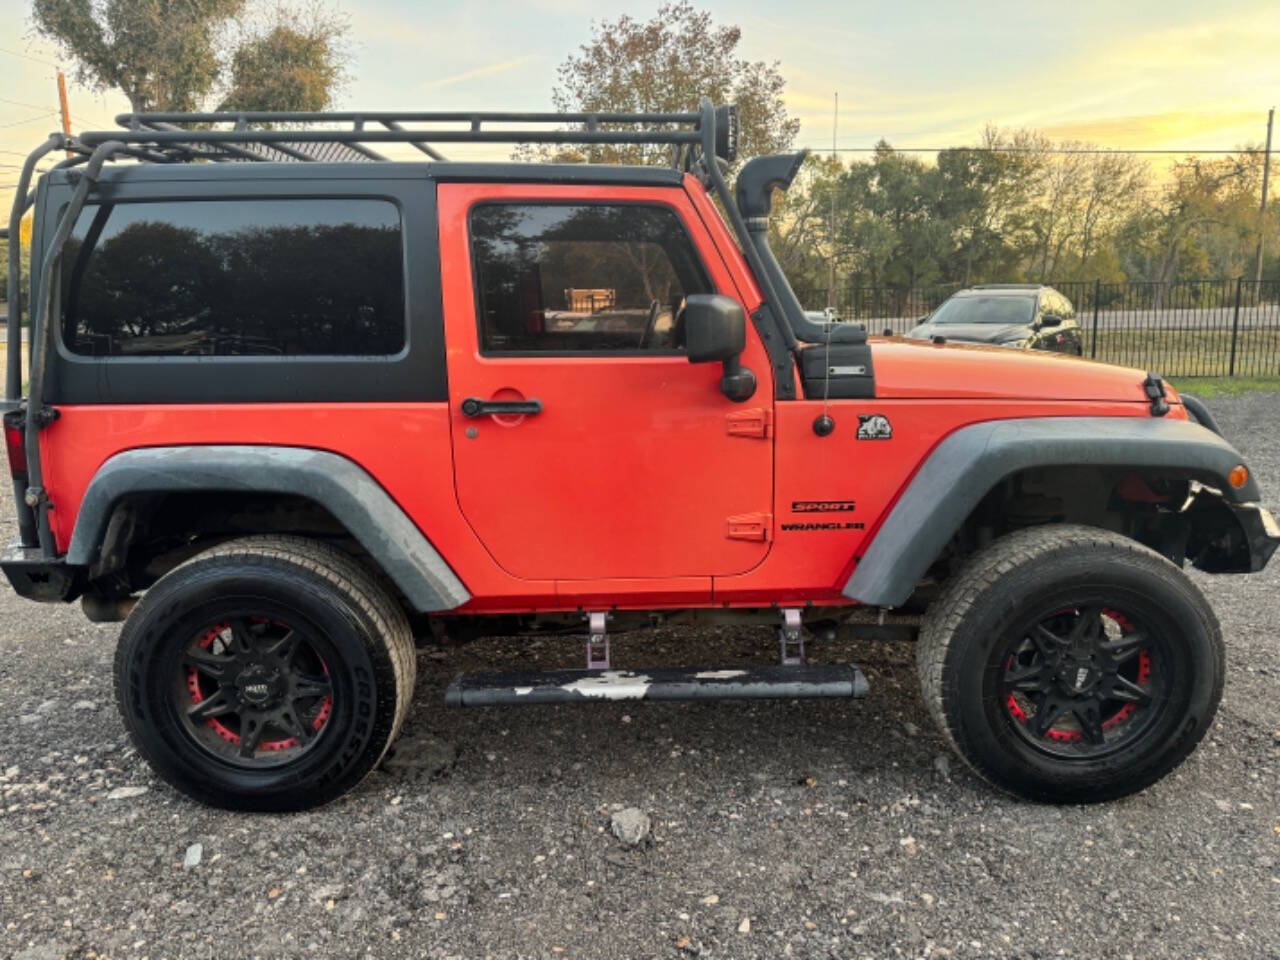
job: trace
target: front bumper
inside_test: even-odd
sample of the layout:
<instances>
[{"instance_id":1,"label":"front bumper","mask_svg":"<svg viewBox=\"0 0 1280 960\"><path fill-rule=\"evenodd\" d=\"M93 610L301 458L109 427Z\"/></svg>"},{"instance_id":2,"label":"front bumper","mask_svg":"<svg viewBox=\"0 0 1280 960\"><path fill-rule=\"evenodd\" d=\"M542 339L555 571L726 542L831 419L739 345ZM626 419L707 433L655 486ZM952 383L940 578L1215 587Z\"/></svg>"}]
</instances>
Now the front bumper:
<instances>
[{"instance_id":1,"label":"front bumper","mask_svg":"<svg viewBox=\"0 0 1280 960\"><path fill-rule=\"evenodd\" d=\"M1250 573L1262 570L1280 545L1280 525L1269 511L1256 502L1234 503L1224 500L1215 490L1200 488L1185 513L1189 526L1187 555L1196 567L1210 573Z\"/></svg>"},{"instance_id":2,"label":"front bumper","mask_svg":"<svg viewBox=\"0 0 1280 960\"><path fill-rule=\"evenodd\" d=\"M39 548L25 546L18 542L12 542L0 554L0 567L16 592L24 598L44 602L70 602L78 597L83 587L82 573L84 568L68 566L62 559L48 560Z\"/></svg>"},{"instance_id":3,"label":"front bumper","mask_svg":"<svg viewBox=\"0 0 1280 960\"><path fill-rule=\"evenodd\" d=\"M1271 557L1280 545L1280 525L1270 511L1258 504L1239 504L1231 507L1239 522L1248 546L1250 561L1250 572L1255 572L1264 568Z\"/></svg>"}]
</instances>

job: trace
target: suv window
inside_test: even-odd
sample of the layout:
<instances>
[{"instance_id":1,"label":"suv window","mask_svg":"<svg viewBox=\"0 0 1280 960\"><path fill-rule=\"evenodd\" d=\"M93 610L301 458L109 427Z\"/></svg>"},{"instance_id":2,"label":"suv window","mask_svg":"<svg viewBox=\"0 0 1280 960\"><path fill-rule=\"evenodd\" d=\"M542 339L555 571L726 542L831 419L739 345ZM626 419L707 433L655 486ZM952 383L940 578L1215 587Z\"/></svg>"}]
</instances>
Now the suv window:
<instances>
[{"instance_id":1,"label":"suv window","mask_svg":"<svg viewBox=\"0 0 1280 960\"><path fill-rule=\"evenodd\" d=\"M396 204L380 199L299 199L147 201L85 207L69 239L62 266L61 314L64 343L74 353L99 356L386 355L398 353L405 346L406 328L400 215Z\"/></svg>"},{"instance_id":2,"label":"suv window","mask_svg":"<svg viewBox=\"0 0 1280 960\"><path fill-rule=\"evenodd\" d=\"M485 204L471 210L470 226L481 348L483 352L670 352L683 349L682 309L685 296L712 290L688 234L674 212L666 207L641 205Z\"/></svg>"}]
</instances>

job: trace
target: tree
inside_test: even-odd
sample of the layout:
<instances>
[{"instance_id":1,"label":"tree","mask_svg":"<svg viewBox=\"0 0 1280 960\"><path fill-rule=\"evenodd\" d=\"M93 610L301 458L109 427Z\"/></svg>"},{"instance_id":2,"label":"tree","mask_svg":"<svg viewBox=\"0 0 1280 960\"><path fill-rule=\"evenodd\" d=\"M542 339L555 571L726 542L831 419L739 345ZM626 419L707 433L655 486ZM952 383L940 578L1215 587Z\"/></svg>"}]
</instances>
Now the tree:
<instances>
[{"instance_id":1,"label":"tree","mask_svg":"<svg viewBox=\"0 0 1280 960\"><path fill-rule=\"evenodd\" d=\"M1252 251L1256 236L1256 189L1260 181L1260 158L1255 150L1213 161L1193 156L1175 165L1167 182L1152 202L1144 205L1132 215L1123 228L1127 270L1132 275L1161 285L1156 294L1158 303L1164 284L1183 278L1217 275L1224 278L1241 275L1246 253Z\"/></svg>"},{"instance_id":2,"label":"tree","mask_svg":"<svg viewBox=\"0 0 1280 960\"><path fill-rule=\"evenodd\" d=\"M736 54L742 31L736 26L717 26L708 14L682 0L661 5L653 19L643 23L628 16L593 24L591 40L563 62L552 98L557 110L572 112L684 112L696 110L700 97L709 97L716 103L737 103L740 123L739 155L745 157L782 151L789 147L799 129L799 120L789 116L781 96L785 83L775 63L745 61ZM668 162L671 151L658 146L594 147L584 153L563 150L533 151L537 155L628 163Z\"/></svg>"},{"instance_id":3,"label":"tree","mask_svg":"<svg viewBox=\"0 0 1280 960\"><path fill-rule=\"evenodd\" d=\"M980 146L940 151L937 162L940 179L938 215L947 223L952 248L945 276L964 285L981 280L1006 279L1018 273L1019 243L1041 159L1040 138L1030 131L1018 131L1008 135L991 126L983 130Z\"/></svg>"},{"instance_id":4,"label":"tree","mask_svg":"<svg viewBox=\"0 0 1280 960\"><path fill-rule=\"evenodd\" d=\"M28 303L32 222L32 218L29 213L21 219L18 241L20 254L20 273L19 282L24 306ZM8 266L9 244L13 239L0 239L0 300L12 301L14 295L8 285ZM24 322L27 317L24 312Z\"/></svg>"},{"instance_id":5,"label":"tree","mask_svg":"<svg viewBox=\"0 0 1280 960\"><path fill-rule=\"evenodd\" d=\"M243 10L244 0L106 0L105 4L86 0L33 0L33 18L36 31L58 44L64 54L76 60L78 80L96 89L115 87L125 92L133 110L194 110L213 87L219 75L219 45L229 21Z\"/></svg>"},{"instance_id":6,"label":"tree","mask_svg":"<svg viewBox=\"0 0 1280 960\"><path fill-rule=\"evenodd\" d=\"M270 103L274 109L309 109L312 103L328 104L349 56L336 42L346 25L343 19L315 8L301 15L279 6L270 29L260 34L250 33L241 47L233 45L235 22L246 10L246 0L32 0L34 30L57 44L64 55L75 61L77 80L95 89L118 88L128 97L132 111L197 111L221 85L244 103ZM231 77L223 75L229 62Z\"/></svg>"},{"instance_id":7,"label":"tree","mask_svg":"<svg viewBox=\"0 0 1280 960\"><path fill-rule=\"evenodd\" d=\"M252 111L320 111L332 108L335 93L344 81L349 54L342 42L349 25L347 17L316 4L300 12L277 6L272 22L265 31L249 38L232 53L229 70L230 89L218 109Z\"/></svg>"}]
</instances>

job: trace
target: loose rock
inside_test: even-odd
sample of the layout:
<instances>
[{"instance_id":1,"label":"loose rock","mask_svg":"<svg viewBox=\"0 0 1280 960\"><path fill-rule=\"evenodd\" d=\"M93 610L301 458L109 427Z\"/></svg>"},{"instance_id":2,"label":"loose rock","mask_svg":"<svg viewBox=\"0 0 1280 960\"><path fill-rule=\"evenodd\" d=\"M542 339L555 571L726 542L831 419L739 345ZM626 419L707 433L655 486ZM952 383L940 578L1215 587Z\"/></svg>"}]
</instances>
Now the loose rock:
<instances>
[{"instance_id":1,"label":"loose rock","mask_svg":"<svg viewBox=\"0 0 1280 960\"><path fill-rule=\"evenodd\" d=\"M140 796L148 792L150 788L146 786L123 786L112 789L107 795L107 800L117 800L128 799Z\"/></svg>"},{"instance_id":2,"label":"loose rock","mask_svg":"<svg viewBox=\"0 0 1280 960\"><path fill-rule=\"evenodd\" d=\"M382 768L385 772L396 775L409 775L423 773L433 777L445 775L456 764L458 757L457 744L429 735L418 735L398 739L382 762Z\"/></svg>"},{"instance_id":3,"label":"loose rock","mask_svg":"<svg viewBox=\"0 0 1280 960\"><path fill-rule=\"evenodd\" d=\"M631 807L615 812L611 818L611 829L614 835L625 847L636 847L651 839L651 820L649 816L637 808Z\"/></svg>"}]
</instances>

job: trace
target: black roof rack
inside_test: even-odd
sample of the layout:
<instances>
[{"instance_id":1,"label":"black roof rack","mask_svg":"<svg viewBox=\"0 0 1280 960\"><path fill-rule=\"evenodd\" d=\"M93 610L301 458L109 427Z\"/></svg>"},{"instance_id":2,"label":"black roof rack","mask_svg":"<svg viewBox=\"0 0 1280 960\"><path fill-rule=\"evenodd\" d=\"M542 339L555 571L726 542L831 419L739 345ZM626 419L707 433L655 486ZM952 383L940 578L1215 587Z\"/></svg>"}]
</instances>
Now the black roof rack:
<instances>
[{"instance_id":1,"label":"black roof rack","mask_svg":"<svg viewBox=\"0 0 1280 960\"><path fill-rule=\"evenodd\" d=\"M115 119L122 129L85 132L71 139L72 149L87 153L111 141L123 145L114 152L148 162L232 161L376 162L389 160L374 145L405 142L437 162L447 159L433 144L452 143L617 145L640 144L671 146L673 166L689 170L703 141L703 113L541 112L242 112L163 112L119 114ZM715 155L730 164L736 159L738 126L735 106L715 107Z\"/></svg>"}]
</instances>

